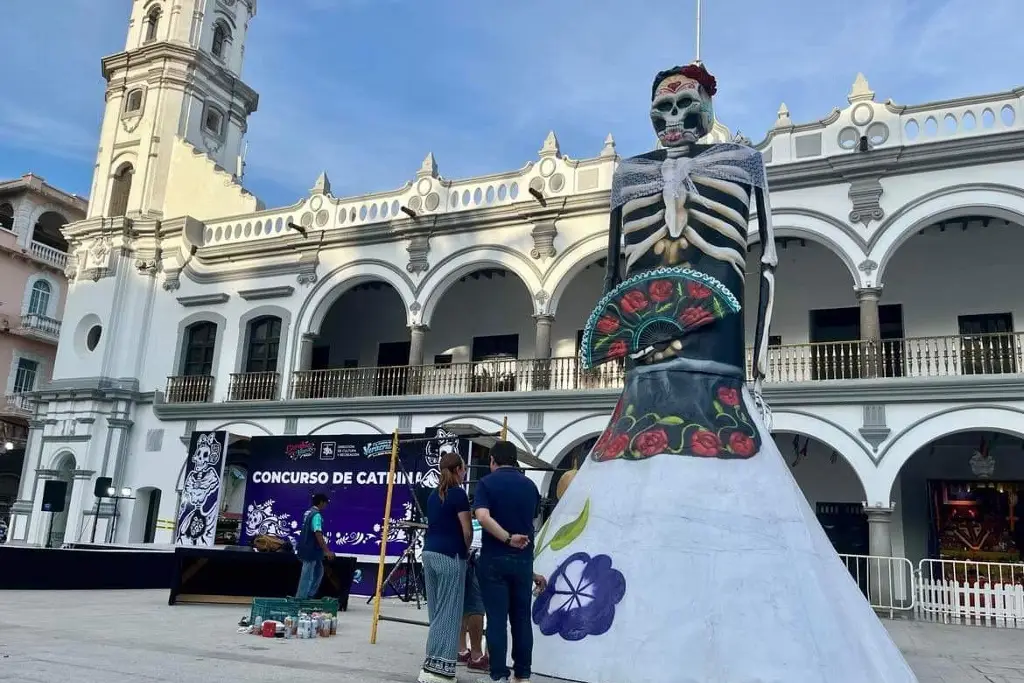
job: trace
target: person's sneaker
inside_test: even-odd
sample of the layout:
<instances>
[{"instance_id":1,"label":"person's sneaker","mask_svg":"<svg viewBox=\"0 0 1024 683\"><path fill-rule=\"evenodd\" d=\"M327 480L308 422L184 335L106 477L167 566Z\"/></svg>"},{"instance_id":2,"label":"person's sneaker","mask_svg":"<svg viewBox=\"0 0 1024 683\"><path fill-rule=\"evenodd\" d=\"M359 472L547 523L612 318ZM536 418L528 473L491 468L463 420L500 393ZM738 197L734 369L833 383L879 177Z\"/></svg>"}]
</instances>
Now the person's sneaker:
<instances>
[{"instance_id":1,"label":"person's sneaker","mask_svg":"<svg viewBox=\"0 0 1024 683\"><path fill-rule=\"evenodd\" d=\"M471 653L470 650L465 650L467 651L459 652L457 660L460 665L466 665L470 661L470 657Z\"/></svg>"},{"instance_id":2,"label":"person's sneaker","mask_svg":"<svg viewBox=\"0 0 1024 683\"><path fill-rule=\"evenodd\" d=\"M491 679L488 675L477 679L476 683L510 683L508 678L503 678L496 681Z\"/></svg>"},{"instance_id":3,"label":"person's sneaker","mask_svg":"<svg viewBox=\"0 0 1024 683\"><path fill-rule=\"evenodd\" d=\"M483 654L479 659L469 659L467 662L467 667L469 670L476 671L488 672L490 663L488 654Z\"/></svg>"}]
</instances>

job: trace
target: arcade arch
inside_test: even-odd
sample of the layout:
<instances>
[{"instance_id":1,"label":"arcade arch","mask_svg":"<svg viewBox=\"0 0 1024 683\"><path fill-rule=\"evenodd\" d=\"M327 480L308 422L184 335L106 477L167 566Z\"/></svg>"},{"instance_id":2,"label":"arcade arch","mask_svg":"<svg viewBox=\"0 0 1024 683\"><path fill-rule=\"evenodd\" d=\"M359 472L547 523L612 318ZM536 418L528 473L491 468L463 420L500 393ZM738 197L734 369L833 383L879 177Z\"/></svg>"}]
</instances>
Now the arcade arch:
<instances>
[{"instance_id":1,"label":"arcade arch","mask_svg":"<svg viewBox=\"0 0 1024 683\"><path fill-rule=\"evenodd\" d=\"M451 298L451 291L463 283L467 277L480 272L504 272L506 276L515 275L525 287L530 303L530 315L544 311L535 298L542 291L540 271L526 256L511 248L498 245L488 245L459 251L444 259L434 267L417 289L422 306L420 322L435 329L439 324L434 318L436 309L441 302Z\"/></svg>"},{"instance_id":2,"label":"arcade arch","mask_svg":"<svg viewBox=\"0 0 1024 683\"><path fill-rule=\"evenodd\" d=\"M446 284L450 278L446 278L430 295L424 308L424 321L429 321L429 329L424 332L423 364L434 366L426 378L425 390L430 392L487 391L511 391L521 388L520 382L528 380L529 372L518 361L537 357L537 339L530 285L516 271L501 267L478 264L471 268L456 270L452 276L462 273L455 281Z\"/></svg>"},{"instance_id":3,"label":"arcade arch","mask_svg":"<svg viewBox=\"0 0 1024 683\"><path fill-rule=\"evenodd\" d=\"M299 351L295 366L302 372L295 376L294 398L331 398L362 395L391 395L405 392L404 368L409 365L412 347L408 325L408 305L412 296L408 283L387 269L378 268L376 273L345 278L333 286L314 291L299 314L303 322L296 330L306 330L296 347ZM395 371L392 366L401 366L403 371Z\"/></svg>"},{"instance_id":4,"label":"arcade arch","mask_svg":"<svg viewBox=\"0 0 1024 683\"><path fill-rule=\"evenodd\" d=\"M1020 373L1020 339L1014 334L1016 325L1024 318L1024 305L1018 295L1019 263L1017 256L1024 248L1024 216L1008 215L1006 211L966 206L960 209L937 213L921 220L886 252L881 303L908 302L901 311L906 340L902 345L902 373L908 376ZM969 281L981 266L984 270L984 283ZM900 230L902 221L890 229Z\"/></svg>"},{"instance_id":5,"label":"arcade arch","mask_svg":"<svg viewBox=\"0 0 1024 683\"><path fill-rule=\"evenodd\" d=\"M983 216L1017 225L1024 225L1024 191L1016 187L991 183L966 183L943 188L926 194L908 203L888 217L869 244L869 259L878 265L876 275L878 282L885 283L891 260L904 244L923 229L972 216Z\"/></svg>"},{"instance_id":6,"label":"arcade arch","mask_svg":"<svg viewBox=\"0 0 1024 683\"><path fill-rule=\"evenodd\" d=\"M68 253L69 246L63 234L62 229L69 221L59 212L52 210L46 210L37 218L33 228L32 241L57 250L63 253Z\"/></svg>"},{"instance_id":7,"label":"arcade arch","mask_svg":"<svg viewBox=\"0 0 1024 683\"><path fill-rule=\"evenodd\" d=\"M1024 453L1024 414L1015 411L982 408L956 410L931 417L910 428L893 441L882 463L879 485L891 484L889 497L898 503L894 514L902 529L902 543L905 556L916 564L921 559L942 557L983 561L1018 562L1024 555ZM983 412L991 414L990 427L983 426Z\"/></svg>"}]
</instances>

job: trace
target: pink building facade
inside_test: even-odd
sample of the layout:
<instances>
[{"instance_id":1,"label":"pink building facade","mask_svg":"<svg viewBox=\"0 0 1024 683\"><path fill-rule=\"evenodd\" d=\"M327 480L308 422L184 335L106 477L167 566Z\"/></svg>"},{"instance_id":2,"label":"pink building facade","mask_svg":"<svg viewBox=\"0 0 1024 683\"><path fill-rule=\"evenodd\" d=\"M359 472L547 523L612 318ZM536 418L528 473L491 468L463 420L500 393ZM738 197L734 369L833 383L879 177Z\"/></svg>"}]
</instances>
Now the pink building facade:
<instances>
[{"instance_id":1,"label":"pink building facade","mask_svg":"<svg viewBox=\"0 0 1024 683\"><path fill-rule=\"evenodd\" d=\"M67 280L64 273L68 257L68 247L61 230L65 224L84 219L88 201L48 185L43 179L30 174L14 180L0 182L0 519L6 519L11 505L16 497L32 406L24 394L40 389L51 378L67 290Z\"/></svg>"}]
</instances>

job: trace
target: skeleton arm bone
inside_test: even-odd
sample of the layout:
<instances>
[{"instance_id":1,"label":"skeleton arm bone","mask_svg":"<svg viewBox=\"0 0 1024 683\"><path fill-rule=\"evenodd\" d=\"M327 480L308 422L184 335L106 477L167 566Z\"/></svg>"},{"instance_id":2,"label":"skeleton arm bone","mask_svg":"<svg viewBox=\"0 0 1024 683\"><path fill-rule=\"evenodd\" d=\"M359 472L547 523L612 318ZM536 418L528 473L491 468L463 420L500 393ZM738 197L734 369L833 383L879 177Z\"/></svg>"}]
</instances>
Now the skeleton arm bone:
<instances>
[{"instance_id":1,"label":"skeleton arm bone","mask_svg":"<svg viewBox=\"0 0 1024 683\"><path fill-rule=\"evenodd\" d=\"M611 211L609 221L609 237L604 293L610 293L621 281L620 266L623 208L619 207Z\"/></svg>"},{"instance_id":2,"label":"skeleton arm bone","mask_svg":"<svg viewBox=\"0 0 1024 683\"><path fill-rule=\"evenodd\" d=\"M754 365L752 372L757 388L767 375L767 361L768 339L774 305L774 275L778 260L774 240L774 234L769 213L770 209L763 190L755 187L759 237L762 248L762 254L760 270L761 278L757 319L754 345Z\"/></svg>"}]
</instances>

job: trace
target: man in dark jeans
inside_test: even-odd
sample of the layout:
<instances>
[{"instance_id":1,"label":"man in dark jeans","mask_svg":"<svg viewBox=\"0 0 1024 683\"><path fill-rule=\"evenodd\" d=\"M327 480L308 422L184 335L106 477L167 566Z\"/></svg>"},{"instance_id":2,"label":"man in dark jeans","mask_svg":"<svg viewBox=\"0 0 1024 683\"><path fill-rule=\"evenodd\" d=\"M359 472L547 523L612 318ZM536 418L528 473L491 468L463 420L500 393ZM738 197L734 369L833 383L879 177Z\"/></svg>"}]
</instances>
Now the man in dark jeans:
<instances>
[{"instance_id":1,"label":"man in dark jeans","mask_svg":"<svg viewBox=\"0 0 1024 683\"><path fill-rule=\"evenodd\" d=\"M531 673L533 634L531 620L532 591L535 584L542 590L547 581L533 572L533 557L534 519L537 515L541 499L535 484L517 468L515 447L507 441L500 441L491 450L490 474L480 480L475 489L474 511L484 531L478 568L478 573L487 619L486 635L490 659L490 681L506 683L513 672L517 683L528 683ZM513 671L507 667L507 625L511 625Z\"/></svg>"}]
</instances>

